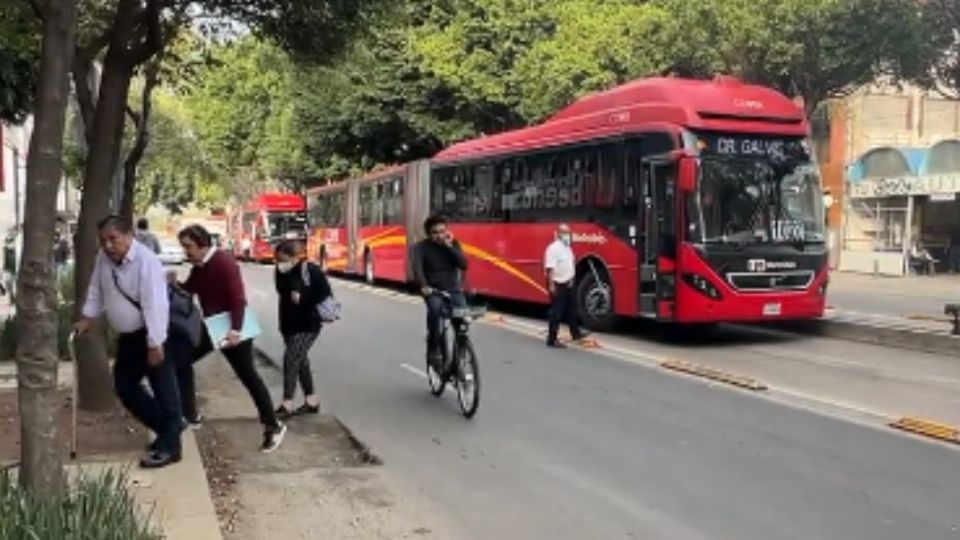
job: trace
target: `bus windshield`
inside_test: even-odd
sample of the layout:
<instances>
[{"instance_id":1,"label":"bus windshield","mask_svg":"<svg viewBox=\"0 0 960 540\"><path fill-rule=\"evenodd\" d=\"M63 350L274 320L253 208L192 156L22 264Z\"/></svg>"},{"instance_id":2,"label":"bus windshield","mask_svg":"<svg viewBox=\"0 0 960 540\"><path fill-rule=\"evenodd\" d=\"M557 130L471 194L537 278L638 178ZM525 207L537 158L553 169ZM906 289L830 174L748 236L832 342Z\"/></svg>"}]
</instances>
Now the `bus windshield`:
<instances>
[{"instance_id":1,"label":"bus windshield","mask_svg":"<svg viewBox=\"0 0 960 540\"><path fill-rule=\"evenodd\" d=\"M286 237L299 238L305 238L307 231L307 221L305 212L270 212L267 214L268 228L268 237L272 239L278 239Z\"/></svg>"},{"instance_id":2,"label":"bus windshield","mask_svg":"<svg viewBox=\"0 0 960 540\"><path fill-rule=\"evenodd\" d=\"M695 243L740 245L786 243L790 244L823 243L825 239L824 214L819 172L810 160L778 160L769 158L721 157L706 157L701 160L698 190L688 201L688 239Z\"/></svg>"}]
</instances>

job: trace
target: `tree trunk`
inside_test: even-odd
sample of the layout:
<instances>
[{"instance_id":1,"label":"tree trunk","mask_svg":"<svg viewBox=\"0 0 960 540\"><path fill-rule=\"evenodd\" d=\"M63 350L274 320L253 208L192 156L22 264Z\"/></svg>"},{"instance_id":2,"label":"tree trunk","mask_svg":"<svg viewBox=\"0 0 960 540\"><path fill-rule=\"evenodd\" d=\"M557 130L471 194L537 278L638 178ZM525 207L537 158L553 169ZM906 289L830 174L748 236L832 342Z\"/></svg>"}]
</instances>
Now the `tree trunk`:
<instances>
[{"instance_id":1,"label":"tree trunk","mask_svg":"<svg viewBox=\"0 0 960 540\"><path fill-rule=\"evenodd\" d=\"M108 48L104 62L99 91L93 117L84 175L83 194L75 241L76 251L75 294L75 317L80 317L98 249L96 223L110 213L109 203L113 177L119 163L128 93L135 68L147 61L163 48L160 0L119 0L111 27L105 35ZM79 406L86 410L103 410L113 405L114 400L108 362L100 335L89 334L77 342L79 397Z\"/></svg>"},{"instance_id":2,"label":"tree trunk","mask_svg":"<svg viewBox=\"0 0 960 540\"><path fill-rule=\"evenodd\" d=\"M19 405L21 420L21 484L39 497L54 497L64 492L65 482L58 441L58 415L60 408L57 385L58 350L57 329L57 298L52 261L57 195L63 171L62 152L67 101L69 97L69 76L74 48L77 12L75 0L49 1L46 7L39 84L36 97L35 126L31 139L27 161L28 180L26 189L23 258L18 278L17 313L17 362Z\"/></svg>"},{"instance_id":3,"label":"tree trunk","mask_svg":"<svg viewBox=\"0 0 960 540\"><path fill-rule=\"evenodd\" d=\"M123 189L120 209L120 215L132 221L135 210L135 197L138 166L144 155L150 139L150 132L149 128L152 109L152 94L159 81L160 58L158 58L148 66L145 75L144 85L141 96L141 111L137 113L129 111L136 130L134 143L124 163Z\"/></svg>"},{"instance_id":4,"label":"tree trunk","mask_svg":"<svg viewBox=\"0 0 960 540\"><path fill-rule=\"evenodd\" d=\"M80 212L76 234L75 313L78 319L81 315L98 249L96 225L98 221L110 214L110 197L114 171L118 164L118 154L122 140L125 106L133 71L123 62L111 57L112 49L105 60L86 163ZM115 403L108 363L101 337L95 334L77 340L79 403L84 410L106 410Z\"/></svg>"}]
</instances>

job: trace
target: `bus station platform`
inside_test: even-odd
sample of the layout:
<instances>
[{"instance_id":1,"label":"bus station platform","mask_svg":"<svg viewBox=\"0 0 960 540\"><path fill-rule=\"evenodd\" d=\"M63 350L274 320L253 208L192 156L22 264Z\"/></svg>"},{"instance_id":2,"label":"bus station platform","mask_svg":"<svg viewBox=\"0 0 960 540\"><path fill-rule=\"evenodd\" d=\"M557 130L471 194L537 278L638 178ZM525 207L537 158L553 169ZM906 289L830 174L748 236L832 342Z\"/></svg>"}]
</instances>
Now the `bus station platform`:
<instances>
[{"instance_id":1,"label":"bus station platform","mask_svg":"<svg viewBox=\"0 0 960 540\"><path fill-rule=\"evenodd\" d=\"M951 303L960 304L960 275L888 277L834 271L831 275L828 293L828 309L824 319L813 324L800 326L803 330L839 338L907 349L947 354L960 353L960 336L953 335L953 319L944 312L945 305Z\"/></svg>"}]
</instances>

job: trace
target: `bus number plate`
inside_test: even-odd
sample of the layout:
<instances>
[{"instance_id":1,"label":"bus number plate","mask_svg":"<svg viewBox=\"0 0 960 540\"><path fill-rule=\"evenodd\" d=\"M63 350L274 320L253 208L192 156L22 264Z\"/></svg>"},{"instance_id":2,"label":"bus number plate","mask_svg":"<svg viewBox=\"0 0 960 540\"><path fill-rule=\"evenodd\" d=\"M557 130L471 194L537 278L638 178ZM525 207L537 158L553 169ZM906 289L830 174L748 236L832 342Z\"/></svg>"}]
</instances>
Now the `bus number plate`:
<instances>
[{"instance_id":1,"label":"bus number plate","mask_svg":"<svg viewBox=\"0 0 960 540\"><path fill-rule=\"evenodd\" d=\"M763 316L779 316L782 312L782 308L780 303L768 303L763 305Z\"/></svg>"}]
</instances>

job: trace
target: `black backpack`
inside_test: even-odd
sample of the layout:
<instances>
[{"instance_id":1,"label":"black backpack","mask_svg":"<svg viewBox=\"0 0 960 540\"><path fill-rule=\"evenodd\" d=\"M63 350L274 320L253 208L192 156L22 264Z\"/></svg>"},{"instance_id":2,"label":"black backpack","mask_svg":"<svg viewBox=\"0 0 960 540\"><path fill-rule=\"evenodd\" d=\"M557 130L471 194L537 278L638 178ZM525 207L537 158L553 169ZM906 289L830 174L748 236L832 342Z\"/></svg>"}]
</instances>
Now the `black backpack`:
<instances>
[{"instance_id":1,"label":"black backpack","mask_svg":"<svg viewBox=\"0 0 960 540\"><path fill-rule=\"evenodd\" d=\"M191 295L175 284L168 283L167 287L169 308L168 334L175 334L187 340L194 347L199 346L202 338L202 316ZM125 292L119 284L117 273L113 269L112 274L115 286L122 296L142 313L142 308L140 303Z\"/></svg>"}]
</instances>

